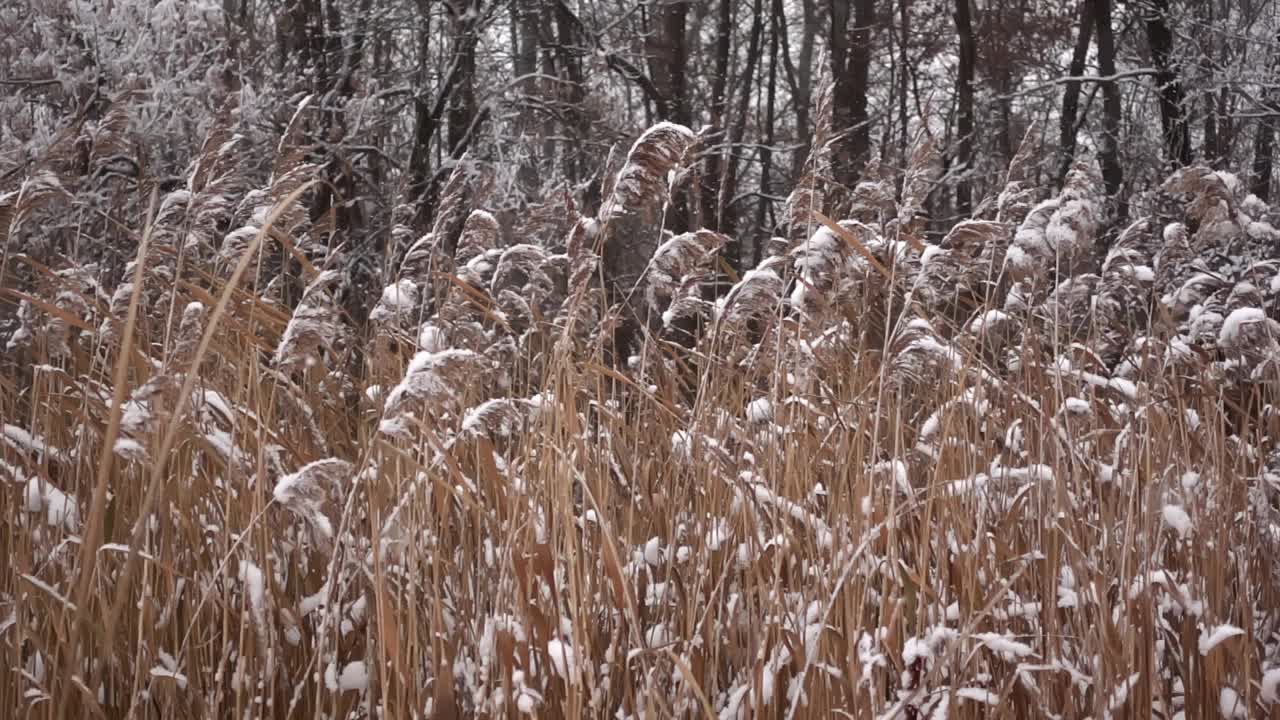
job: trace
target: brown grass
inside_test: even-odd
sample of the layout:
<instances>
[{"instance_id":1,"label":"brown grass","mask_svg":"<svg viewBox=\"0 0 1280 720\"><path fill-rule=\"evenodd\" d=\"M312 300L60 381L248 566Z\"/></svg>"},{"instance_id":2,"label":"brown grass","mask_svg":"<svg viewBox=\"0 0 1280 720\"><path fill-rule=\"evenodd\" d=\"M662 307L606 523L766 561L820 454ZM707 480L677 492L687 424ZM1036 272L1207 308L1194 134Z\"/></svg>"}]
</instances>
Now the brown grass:
<instances>
[{"instance_id":1,"label":"brown grass","mask_svg":"<svg viewBox=\"0 0 1280 720\"><path fill-rule=\"evenodd\" d=\"M216 238L183 250L185 213L146 212L136 256L161 261L134 264L122 319L64 261L50 265L6 245L7 274L27 284L7 294L29 332L0 373L1 551L9 569L0 579L0 704L22 717L372 717L507 717L851 717L1215 717L1238 694L1241 717L1271 716L1280 616L1276 370L1263 356L1218 357L1219 348L1179 345L1183 330L1149 282L1134 292L1155 309L1143 323L1059 317L1054 258L1028 269L1012 304L1002 262L1018 219L982 216L943 246L966 279L964 298L926 291L912 204L881 225L829 223L843 241L796 250L743 277L719 309L705 304L695 346L682 347L656 322L631 361L608 362L612 307L598 306L600 278L570 277L571 257L499 243L489 220L454 206L422 246L433 260L414 267L425 297L375 315L372 329L325 330L339 311L321 283L291 308L270 291L261 256L282 239L313 248L291 209L312 187L294 173L265 200L271 211L220 272ZM644 296L658 314L712 274L704 256L725 242L710 236L683 258L661 260ZM218 207L197 185L210 184L208 163L197 164L190 207ZM573 216L574 252L587 253L593 228ZM318 283L337 261L313 256L303 281ZM1089 349L1105 337L1124 351L1105 361ZM4 230L19 237L29 192ZM781 299L799 283L808 291L794 310ZM1209 649L1215 629L1241 631ZM803 202L821 201L812 176ZM247 219L224 197L226 218ZM365 672L368 690L344 689ZM1194 213L1217 201L1197 195Z\"/></svg>"}]
</instances>

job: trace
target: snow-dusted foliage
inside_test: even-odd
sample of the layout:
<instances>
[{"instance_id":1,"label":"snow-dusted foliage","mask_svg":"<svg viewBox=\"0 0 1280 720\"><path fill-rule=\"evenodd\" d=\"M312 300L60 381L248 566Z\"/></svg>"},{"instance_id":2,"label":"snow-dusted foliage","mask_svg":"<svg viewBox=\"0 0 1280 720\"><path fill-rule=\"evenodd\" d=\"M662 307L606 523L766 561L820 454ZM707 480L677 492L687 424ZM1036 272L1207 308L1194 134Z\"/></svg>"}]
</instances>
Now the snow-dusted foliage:
<instances>
[{"instance_id":1,"label":"snow-dusted foliage","mask_svg":"<svg viewBox=\"0 0 1280 720\"><path fill-rule=\"evenodd\" d=\"M1042 192L1010 173L1004 191L933 237L921 217L934 155L923 133L900 192L882 167L849 190L823 187L832 148L820 137L779 233L756 265L737 272L724 259L737 240L717 231L669 227L700 137L671 123L645 132L610 176L598 213L564 199L561 220L515 234L495 210L495 178L466 156L445 167L430 228L398 202L377 262L327 215L304 212L319 191L308 138L326 100L301 96L285 119L269 174L253 179L236 167L238 104L230 101L180 183L157 196L120 271L39 250L39 217L84 190L40 166L5 196L7 240L31 274L15 295L0 386L0 486L15 511L0 522L11 572L0 584L0 648L21 662L12 699L30 711L59 696L112 713L146 702L174 716L199 716L210 708L255 707L265 716L346 717L981 717L1262 716L1278 702L1280 612L1274 587L1280 553L1280 268L1265 249L1278 237L1271 209L1227 173L1189 167L1166 183L1159 214L1139 215L1110 235L1096 170L1077 163L1060 192Z\"/></svg>"}]
</instances>

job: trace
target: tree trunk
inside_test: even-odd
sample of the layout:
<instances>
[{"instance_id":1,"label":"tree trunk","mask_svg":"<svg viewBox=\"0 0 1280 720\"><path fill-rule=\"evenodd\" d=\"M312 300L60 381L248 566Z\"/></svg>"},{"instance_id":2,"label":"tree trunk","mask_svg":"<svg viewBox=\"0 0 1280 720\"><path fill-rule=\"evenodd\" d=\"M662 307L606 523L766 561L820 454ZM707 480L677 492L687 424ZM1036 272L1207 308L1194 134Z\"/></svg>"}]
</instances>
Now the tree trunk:
<instances>
[{"instance_id":1,"label":"tree trunk","mask_svg":"<svg viewBox=\"0 0 1280 720\"><path fill-rule=\"evenodd\" d=\"M974 143L974 82L976 55L969 0L955 0L954 18L959 42L959 59L957 79L958 111L958 143L957 160L958 180L956 188L956 208L959 215L967 217L972 213L972 196L971 179Z\"/></svg>"},{"instance_id":2,"label":"tree trunk","mask_svg":"<svg viewBox=\"0 0 1280 720\"><path fill-rule=\"evenodd\" d=\"M438 123L438 115L433 117L433 104L428 100L424 89L427 85L430 65L430 40L431 36L430 13L423 10L417 20L420 24L418 34L418 67L416 81L417 95L414 99L414 134L408 169L409 180L406 195L417 204L425 190L431 172L430 144ZM420 226L425 224L423 209L419 203L416 220Z\"/></svg>"},{"instance_id":3,"label":"tree trunk","mask_svg":"<svg viewBox=\"0 0 1280 720\"><path fill-rule=\"evenodd\" d=\"M652 4L652 27L645 40L653 97L657 106L658 119L686 126L691 125L691 115L687 89L687 75L688 47L686 43L686 22L690 0L655 0ZM695 187L674 195L665 218L667 228L679 233L689 228L694 207L699 201Z\"/></svg>"},{"instance_id":4,"label":"tree trunk","mask_svg":"<svg viewBox=\"0 0 1280 720\"><path fill-rule=\"evenodd\" d=\"M1124 178L1119 156L1119 144L1122 116L1122 107L1120 89L1114 78L1102 81L1104 101L1102 144L1099 153L1105 187L1113 211L1111 219L1115 224L1122 223L1128 216L1127 202L1122 193ZM1116 53L1111 13L1112 7L1111 0L1089 0L1093 7L1093 14L1096 24L1099 70L1101 76L1110 78L1116 74L1115 57Z\"/></svg>"},{"instance_id":5,"label":"tree trunk","mask_svg":"<svg viewBox=\"0 0 1280 720\"><path fill-rule=\"evenodd\" d=\"M1062 187L1066 176L1074 160L1080 123L1077 119L1082 82L1072 81L1065 84L1060 121L1060 156L1056 184L1058 188ZM1069 75L1075 77L1083 76L1086 66L1088 50L1092 40L1094 21L1091 2L1086 0L1081 3L1078 33L1069 70Z\"/></svg>"},{"instance_id":6,"label":"tree trunk","mask_svg":"<svg viewBox=\"0 0 1280 720\"><path fill-rule=\"evenodd\" d=\"M772 202L769 198L771 191L772 154L775 137L775 113L777 66L780 37L785 30L785 25L782 20L783 10L782 0L771 0L772 14L770 41L768 78L766 88L764 135L760 153L761 166L760 189L760 197L756 207L751 267L758 267L762 259L763 248L771 236L771 225L766 225L766 213L772 208Z\"/></svg>"},{"instance_id":7,"label":"tree trunk","mask_svg":"<svg viewBox=\"0 0 1280 720\"><path fill-rule=\"evenodd\" d=\"M728 159L721 183L717 207L717 214L723 232L734 238L724 250L726 260L735 271L741 271L741 239L734 234L735 226L732 204L737 187L738 157L737 146L742 142L750 113L751 90L758 65L760 44L763 30L764 14L761 0L754 0L752 11L753 19L746 56L747 62L739 84L738 104L735 113L735 121L728 139Z\"/></svg>"},{"instance_id":8,"label":"tree trunk","mask_svg":"<svg viewBox=\"0 0 1280 720\"><path fill-rule=\"evenodd\" d=\"M1156 71L1156 81L1160 102L1165 158L1169 170L1191 164L1191 146L1184 106L1185 95L1178 72L1174 64L1172 34L1168 25L1168 0L1149 0L1150 4L1146 9L1145 25L1147 37Z\"/></svg>"},{"instance_id":9,"label":"tree trunk","mask_svg":"<svg viewBox=\"0 0 1280 720\"><path fill-rule=\"evenodd\" d=\"M834 144L833 161L835 180L848 187L855 186L866 163L870 148L870 126L867 113L867 97L871 43L871 31L874 18L875 0L852 0L854 17L850 18L850 0L831 0L831 27L829 52L833 82L833 130L837 138Z\"/></svg>"},{"instance_id":10,"label":"tree trunk","mask_svg":"<svg viewBox=\"0 0 1280 720\"><path fill-rule=\"evenodd\" d=\"M1264 96L1264 111L1269 115L1259 120L1255 141L1251 188L1252 193L1265 202L1270 202L1275 136L1280 123L1280 90L1275 84ZM1273 83L1280 81L1280 49L1274 49L1270 77ZM1280 47L1280 33L1276 33L1276 44Z\"/></svg>"},{"instance_id":11,"label":"tree trunk","mask_svg":"<svg viewBox=\"0 0 1280 720\"><path fill-rule=\"evenodd\" d=\"M1225 146L1221 141L1215 93L1206 90L1200 97L1204 109L1202 155L1206 164L1216 168L1220 166ZM1218 47L1212 34L1206 33L1200 39L1200 47L1197 56L1197 64L1199 73L1211 87L1217 84L1215 65L1218 54ZM1214 27L1214 2L1196 3L1195 19L1206 27Z\"/></svg>"},{"instance_id":12,"label":"tree trunk","mask_svg":"<svg viewBox=\"0 0 1280 720\"><path fill-rule=\"evenodd\" d=\"M785 13L778 18L783 30L781 40L782 56L789 78L793 80L791 90L796 117L797 147L792 157L792 177L799 177L809 153L813 129L811 120L813 53L815 40L821 31L815 0L801 0L802 16L801 42L795 66L791 63L789 36Z\"/></svg>"},{"instance_id":13,"label":"tree trunk","mask_svg":"<svg viewBox=\"0 0 1280 720\"><path fill-rule=\"evenodd\" d=\"M537 119L530 102L538 95L539 83L534 75L537 71L539 40L539 15L537 5L529 0L517 0L510 5L510 39L514 75L519 79L516 86L522 97L517 126L521 139L532 138L537 127ZM529 197L537 192L539 184L538 165L552 163L554 155L545 152L540 162L534 150L538 145L526 139L522 144L529 154L522 155L517 172L518 183L522 193Z\"/></svg>"},{"instance_id":14,"label":"tree trunk","mask_svg":"<svg viewBox=\"0 0 1280 720\"><path fill-rule=\"evenodd\" d=\"M586 81L581 59L581 52L575 53L570 50L581 42L574 36L577 19L563 3L556 3L553 11L556 41L554 56L557 76L568 85L558 96L564 99L564 113L570 120L570 135L576 142L562 149L566 175L570 182L576 183L589 174L590 170L586 165L580 145L589 139L590 122L583 110L586 97Z\"/></svg>"},{"instance_id":15,"label":"tree trunk","mask_svg":"<svg viewBox=\"0 0 1280 720\"><path fill-rule=\"evenodd\" d=\"M897 91L899 123L898 151L900 167L907 167L909 160L908 154L909 134L908 91L908 77L910 70L909 46L910 32L909 0L899 0L899 6L898 61L899 69Z\"/></svg>"},{"instance_id":16,"label":"tree trunk","mask_svg":"<svg viewBox=\"0 0 1280 720\"><path fill-rule=\"evenodd\" d=\"M652 14L653 26L646 39L646 48L652 81L659 95L657 112L660 119L684 125L691 124L686 90L687 52L685 41L686 18L689 5L687 0L654 0Z\"/></svg>"},{"instance_id":17,"label":"tree trunk","mask_svg":"<svg viewBox=\"0 0 1280 720\"><path fill-rule=\"evenodd\" d=\"M476 30L470 3L465 3L456 8L451 19L451 29L454 40L456 69L456 79L449 100L447 117L448 127L445 151L455 157L460 154L477 114L474 82L476 67Z\"/></svg>"},{"instance_id":18,"label":"tree trunk","mask_svg":"<svg viewBox=\"0 0 1280 720\"><path fill-rule=\"evenodd\" d=\"M433 217L435 197L439 182L444 179L440 174L431 172L432 137L436 137L442 120L447 121L444 149L449 158L461 156L483 116L476 113L474 87L476 33L473 16L457 10L452 21L453 45L442 86L434 97L428 100L423 89L415 100L415 119L414 142L409 168L409 193L417 203L415 225L422 227L430 225ZM431 34L424 32L421 37L421 71L424 76L430 71L429 43ZM422 17L426 21L430 13L423 8ZM426 86L425 77L418 82Z\"/></svg>"},{"instance_id":19,"label":"tree trunk","mask_svg":"<svg viewBox=\"0 0 1280 720\"><path fill-rule=\"evenodd\" d=\"M1252 193L1265 202L1270 202L1270 189L1273 163L1274 138L1276 127L1275 117L1260 120L1255 141L1255 148L1251 189ZM1271 112L1280 112L1279 107Z\"/></svg>"},{"instance_id":20,"label":"tree trunk","mask_svg":"<svg viewBox=\"0 0 1280 720\"><path fill-rule=\"evenodd\" d=\"M720 143L725 141L725 120L734 5L734 0L720 0L718 7L714 70L712 80L711 111L712 143ZM702 188L699 213L703 227L719 231L723 221L719 214L718 205L725 150L709 153L705 176L701 178Z\"/></svg>"}]
</instances>

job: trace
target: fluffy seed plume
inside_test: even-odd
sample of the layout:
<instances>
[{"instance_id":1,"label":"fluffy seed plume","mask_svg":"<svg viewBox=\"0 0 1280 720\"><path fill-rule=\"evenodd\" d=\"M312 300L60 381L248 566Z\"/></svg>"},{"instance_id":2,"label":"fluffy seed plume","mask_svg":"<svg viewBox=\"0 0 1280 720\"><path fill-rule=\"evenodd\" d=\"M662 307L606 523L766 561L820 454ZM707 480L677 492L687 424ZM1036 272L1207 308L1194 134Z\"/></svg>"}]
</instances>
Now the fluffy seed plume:
<instances>
[{"instance_id":1,"label":"fluffy seed plume","mask_svg":"<svg viewBox=\"0 0 1280 720\"><path fill-rule=\"evenodd\" d=\"M331 542L334 534L331 522L321 508L333 490L340 489L354 474L354 466L349 462L335 458L327 458L309 463L293 473L280 477L274 488L273 496L276 501L288 508L309 523L324 542Z\"/></svg>"}]
</instances>

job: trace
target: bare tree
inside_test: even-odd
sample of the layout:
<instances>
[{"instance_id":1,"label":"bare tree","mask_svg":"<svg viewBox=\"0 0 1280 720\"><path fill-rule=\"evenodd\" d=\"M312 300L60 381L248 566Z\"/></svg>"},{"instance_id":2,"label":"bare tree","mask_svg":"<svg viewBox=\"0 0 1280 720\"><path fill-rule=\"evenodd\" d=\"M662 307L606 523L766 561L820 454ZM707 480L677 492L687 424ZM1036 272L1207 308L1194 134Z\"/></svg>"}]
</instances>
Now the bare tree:
<instances>
[{"instance_id":1,"label":"bare tree","mask_svg":"<svg viewBox=\"0 0 1280 720\"><path fill-rule=\"evenodd\" d=\"M646 37L646 52L652 80L656 92L657 114L660 119L686 125L690 122L690 111L687 92L687 71L688 49L686 45L686 20L689 4L681 0L657 0L650 6L651 28Z\"/></svg>"},{"instance_id":2,"label":"bare tree","mask_svg":"<svg viewBox=\"0 0 1280 720\"><path fill-rule=\"evenodd\" d=\"M728 85L735 0L720 0L717 6L717 16L713 70L711 81L710 126L712 130L709 134L712 142L723 143L728 96ZM730 151L726 144L723 148L708 153L705 175L702 179L702 195L700 201L701 225L710 229L719 230L723 221L718 204L725 156Z\"/></svg>"},{"instance_id":3,"label":"bare tree","mask_svg":"<svg viewBox=\"0 0 1280 720\"><path fill-rule=\"evenodd\" d=\"M736 108L728 139L728 158L720 185L720 191L717 203L717 215L719 228L722 232L732 235L736 227L733 205L737 187L740 152L739 147L745 135L749 117L753 85L760 54L760 48L764 19L762 0L754 0L752 8L752 22L746 56L746 66L740 77ZM741 244L735 241L728 244L724 250L726 259L735 270L741 270Z\"/></svg>"},{"instance_id":4,"label":"bare tree","mask_svg":"<svg viewBox=\"0 0 1280 720\"><path fill-rule=\"evenodd\" d=\"M1061 188L1074 159L1080 123L1078 117L1082 82L1078 80L1069 80L1064 86L1061 113L1059 119L1059 161L1056 178L1056 186ZM1090 0L1084 0L1080 4L1078 28L1072 58L1068 72L1070 77L1083 77L1087 58L1095 24L1092 16L1093 4Z\"/></svg>"},{"instance_id":5,"label":"bare tree","mask_svg":"<svg viewBox=\"0 0 1280 720\"><path fill-rule=\"evenodd\" d=\"M1277 33L1269 76L1273 84L1264 97L1263 116L1259 120L1255 137L1251 189L1254 195L1265 201L1269 201L1271 193L1275 136L1280 125L1280 32Z\"/></svg>"},{"instance_id":6,"label":"bare tree","mask_svg":"<svg viewBox=\"0 0 1280 720\"><path fill-rule=\"evenodd\" d=\"M875 14L875 0L852 0L852 9L849 0L830 0L831 23L829 56L833 83L833 123L838 140L835 144L833 163L836 180L850 187L856 184L869 155L871 134L868 113L868 82L871 59L872 30Z\"/></svg>"},{"instance_id":7,"label":"bare tree","mask_svg":"<svg viewBox=\"0 0 1280 720\"><path fill-rule=\"evenodd\" d=\"M1099 153L1104 182L1115 220L1122 221L1127 215L1127 199L1123 196L1124 173L1120 160L1119 151L1122 117L1122 107L1120 89L1116 79L1116 52L1112 16L1112 0L1087 0L1091 6L1096 28L1100 79L1104 98L1101 147Z\"/></svg>"},{"instance_id":8,"label":"bare tree","mask_svg":"<svg viewBox=\"0 0 1280 720\"><path fill-rule=\"evenodd\" d=\"M1185 94L1180 76L1175 64L1173 49L1173 38L1169 25L1169 0L1149 0L1144 7L1146 34L1156 72L1155 78L1160 102L1160 111L1166 164L1176 168L1191 164L1191 144L1185 109Z\"/></svg>"},{"instance_id":9,"label":"bare tree","mask_svg":"<svg viewBox=\"0 0 1280 720\"><path fill-rule=\"evenodd\" d=\"M954 17L959 45L959 54L956 85L957 101L957 128L958 140L957 161L956 210L962 216L970 216L972 209L972 192L970 176L972 172L975 127L974 122L974 82L976 58L976 48L969 0L955 0Z\"/></svg>"}]
</instances>

